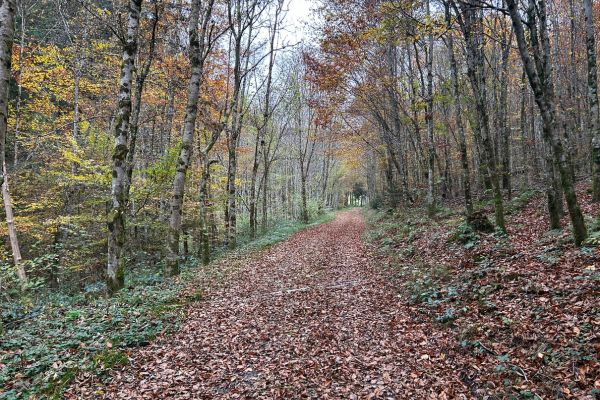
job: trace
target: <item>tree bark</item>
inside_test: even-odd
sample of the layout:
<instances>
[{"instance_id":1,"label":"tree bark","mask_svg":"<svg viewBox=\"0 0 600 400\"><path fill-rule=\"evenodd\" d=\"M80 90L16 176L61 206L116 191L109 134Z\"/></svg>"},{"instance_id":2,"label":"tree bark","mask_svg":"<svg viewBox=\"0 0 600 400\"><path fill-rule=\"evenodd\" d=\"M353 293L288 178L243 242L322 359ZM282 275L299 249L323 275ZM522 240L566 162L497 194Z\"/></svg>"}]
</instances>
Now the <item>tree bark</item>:
<instances>
[{"instance_id":1,"label":"tree bark","mask_svg":"<svg viewBox=\"0 0 600 400\"><path fill-rule=\"evenodd\" d=\"M126 160L128 152L128 140L132 107L132 95L131 97L135 56L137 51L139 22L142 0L129 0L128 7L128 17L126 37L123 46L120 84L118 98L118 110L115 125L115 146L112 158L112 174L111 199L108 209L107 223L109 232L108 241L107 283L109 292L113 293L124 286L124 262L123 251L126 240L126 209L128 200L127 191L128 181Z\"/></svg>"},{"instance_id":2,"label":"tree bark","mask_svg":"<svg viewBox=\"0 0 600 400\"><path fill-rule=\"evenodd\" d=\"M2 167L0 178L0 182L2 186L2 192L12 252L18 279L22 285L26 283L27 279L20 251L9 193L8 180L5 157L6 157L6 140L8 113L8 94L11 75L12 50L14 30L16 5L14 0L0 0L0 164Z\"/></svg>"},{"instance_id":3,"label":"tree bark","mask_svg":"<svg viewBox=\"0 0 600 400\"><path fill-rule=\"evenodd\" d=\"M449 29L447 42L449 55L454 103L454 109L459 141L459 146L461 161L463 187L463 191L465 202L465 214L468 223L472 220L473 212L473 205L471 193L470 176L470 170L464 125L462 119L462 112L457 62L454 52L453 39L451 25L451 16L448 3L446 3L445 8L446 22Z\"/></svg>"},{"instance_id":4,"label":"tree bark","mask_svg":"<svg viewBox=\"0 0 600 400\"><path fill-rule=\"evenodd\" d=\"M592 149L591 153L592 157L592 197L593 201L600 201L600 108L598 98L598 85L597 70L596 49L595 34L593 16L592 0L583 0L583 5L586 27L587 70L588 89L587 94L590 111L590 121L591 143Z\"/></svg>"},{"instance_id":5,"label":"tree bark","mask_svg":"<svg viewBox=\"0 0 600 400\"><path fill-rule=\"evenodd\" d=\"M15 109L15 123L14 146L13 165L15 168L18 164L19 152L19 148L18 144L20 135L21 123L21 114L23 73L24 71L24 62L25 32L26 19L25 18L25 9L21 1L17 6L21 24L20 29L19 56L19 64L17 88L17 97Z\"/></svg>"},{"instance_id":6,"label":"tree bark","mask_svg":"<svg viewBox=\"0 0 600 400\"><path fill-rule=\"evenodd\" d=\"M2 186L2 194L8 228L9 238L15 266L18 278L21 283L26 283L27 280L26 273L23 263L17 233L16 226L14 222L14 218L8 183L8 179L6 167L6 162L3 163L3 172L4 180Z\"/></svg>"},{"instance_id":7,"label":"tree bark","mask_svg":"<svg viewBox=\"0 0 600 400\"><path fill-rule=\"evenodd\" d=\"M172 276L179 273L179 238L180 240L186 174L191 162L192 148L198 111L198 102L205 58L204 46L206 31L212 12L212 7L214 0L209 3L203 16L201 36L198 32L198 25L200 17L200 0L193 0L188 29L189 41L189 55L191 70L191 74L188 87L188 96L182 141L176 166L176 171L173 182L173 190L172 194L166 257L165 275Z\"/></svg>"},{"instance_id":8,"label":"tree bark","mask_svg":"<svg viewBox=\"0 0 600 400\"><path fill-rule=\"evenodd\" d=\"M534 96L542 117L543 125L543 137L552 150L553 160L559 170L563 192L567 202L572 225L575 244L579 246L587 237L587 229L577 199L574 186L561 139L557 137L554 130L557 123L556 107L554 99L554 91L551 74L550 55L550 46L547 32L545 0L540 0L537 5L531 0L527 11L528 19L527 23L530 33L535 63L531 56L526 42L523 22L519 13L515 0L507 0L508 8L517 40L518 47ZM539 39L536 15L539 15Z\"/></svg>"},{"instance_id":9,"label":"tree bark","mask_svg":"<svg viewBox=\"0 0 600 400\"><path fill-rule=\"evenodd\" d=\"M434 48L433 33L429 27L428 40L428 47L426 53L427 87L427 99L426 118L428 142L428 178L427 207L429 216L434 216L436 208L435 197L435 180L434 178L435 164L434 129L433 120L433 107L434 103L433 98L433 54ZM426 0L426 13L428 20L431 16L430 5L430 0Z\"/></svg>"},{"instance_id":10,"label":"tree bark","mask_svg":"<svg viewBox=\"0 0 600 400\"><path fill-rule=\"evenodd\" d=\"M209 265L211 256L210 249L210 241L208 231L208 207L210 206L209 189L208 187L210 182L210 168L211 164L208 157L203 157L203 169L200 182L199 199L199 218L200 240L200 253L203 265Z\"/></svg>"}]
</instances>

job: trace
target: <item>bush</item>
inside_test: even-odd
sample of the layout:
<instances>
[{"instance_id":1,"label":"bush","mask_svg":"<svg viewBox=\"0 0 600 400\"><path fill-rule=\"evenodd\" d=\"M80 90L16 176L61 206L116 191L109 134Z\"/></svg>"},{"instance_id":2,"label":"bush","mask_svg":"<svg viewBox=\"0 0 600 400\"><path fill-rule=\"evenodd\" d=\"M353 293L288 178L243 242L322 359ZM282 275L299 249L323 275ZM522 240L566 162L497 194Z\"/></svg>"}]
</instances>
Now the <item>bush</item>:
<instances>
[{"instance_id":1,"label":"bush","mask_svg":"<svg viewBox=\"0 0 600 400\"><path fill-rule=\"evenodd\" d=\"M458 225L450 235L448 239L449 242L458 242L462 244L467 248L473 248L479 240L479 236L472 227L471 225L466 222L463 222Z\"/></svg>"},{"instance_id":2,"label":"bush","mask_svg":"<svg viewBox=\"0 0 600 400\"><path fill-rule=\"evenodd\" d=\"M377 194L370 202L369 204L372 210L380 210L384 205L383 197L381 195Z\"/></svg>"}]
</instances>

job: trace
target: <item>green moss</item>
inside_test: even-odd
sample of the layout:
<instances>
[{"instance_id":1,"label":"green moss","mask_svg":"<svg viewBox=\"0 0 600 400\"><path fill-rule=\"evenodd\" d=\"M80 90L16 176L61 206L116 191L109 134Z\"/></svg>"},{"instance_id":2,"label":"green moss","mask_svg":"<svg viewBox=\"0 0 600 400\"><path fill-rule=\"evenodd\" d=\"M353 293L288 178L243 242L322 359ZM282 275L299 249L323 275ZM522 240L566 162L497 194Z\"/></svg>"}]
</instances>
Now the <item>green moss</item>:
<instances>
[{"instance_id":1,"label":"green moss","mask_svg":"<svg viewBox=\"0 0 600 400\"><path fill-rule=\"evenodd\" d=\"M55 400L59 400L61 397L64 391L76 377L79 372L79 368L75 367L67 368L55 377L50 380L42 392L47 396L48 399Z\"/></svg>"},{"instance_id":2,"label":"green moss","mask_svg":"<svg viewBox=\"0 0 600 400\"><path fill-rule=\"evenodd\" d=\"M191 293L187 293L184 298L184 303L189 303L198 302L203 300L205 295L204 291L200 288L196 289Z\"/></svg>"},{"instance_id":3,"label":"green moss","mask_svg":"<svg viewBox=\"0 0 600 400\"><path fill-rule=\"evenodd\" d=\"M94 356L93 361L95 367L101 370L108 370L113 368L117 366L121 366L129 364L129 359L126 353L122 351L118 350L107 349L99 353Z\"/></svg>"}]
</instances>

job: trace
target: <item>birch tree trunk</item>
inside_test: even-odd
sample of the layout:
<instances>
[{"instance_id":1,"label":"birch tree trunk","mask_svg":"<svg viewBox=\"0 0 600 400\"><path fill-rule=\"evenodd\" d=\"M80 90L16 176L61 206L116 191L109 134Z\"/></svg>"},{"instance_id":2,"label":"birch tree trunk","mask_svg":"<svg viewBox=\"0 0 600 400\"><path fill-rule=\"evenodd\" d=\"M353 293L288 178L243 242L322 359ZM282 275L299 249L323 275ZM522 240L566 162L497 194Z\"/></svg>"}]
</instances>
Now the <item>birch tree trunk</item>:
<instances>
[{"instance_id":1,"label":"birch tree trunk","mask_svg":"<svg viewBox=\"0 0 600 400\"><path fill-rule=\"evenodd\" d=\"M21 262L22 260L13 216L12 207L9 194L8 179L6 168L6 140L8 113L8 98L9 84L11 76L12 47L13 43L15 10L16 5L14 0L0 0L0 165L2 165L2 174L0 177L0 182L2 185L2 192L11 246L17 275L21 284L25 284L27 279L25 270Z\"/></svg>"},{"instance_id":2,"label":"birch tree trunk","mask_svg":"<svg viewBox=\"0 0 600 400\"><path fill-rule=\"evenodd\" d=\"M14 152L13 165L15 168L18 164L19 152L19 148L18 144L20 135L21 123L21 110L23 86L24 58L25 36L25 25L26 23L24 6L21 1L18 5L18 10L20 21L20 31L19 54L18 82L17 83L17 98L15 110L15 122L14 145Z\"/></svg>"},{"instance_id":3,"label":"birch tree trunk","mask_svg":"<svg viewBox=\"0 0 600 400\"><path fill-rule=\"evenodd\" d=\"M188 96L182 142L176 166L176 171L173 183L173 194L172 194L166 257L165 275L172 276L179 273L179 240L181 231L182 211L186 174L189 167L192 153L192 147L198 110L198 102L202 71L202 67L198 29L200 10L200 0L193 0L189 21L188 33L189 37L189 54L191 69L191 75L188 87Z\"/></svg>"},{"instance_id":4,"label":"birch tree trunk","mask_svg":"<svg viewBox=\"0 0 600 400\"><path fill-rule=\"evenodd\" d=\"M108 209L107 222L109 234L108 241L107 284L109 292L113 293L124 286L124 262L123 251L126 240L126 212L128 200L127 190L128 184L127 164L128 144L132 106L132 87L134 68L134 61L137 50L139 21L140 17L142 0L129 0L128 7L128 13L127 32L123 47L120 84L118 96L118 110L115 125L115 146L112 158L112 171L111 200Z\"/></svg>"},{"instance_id":5,"label":"birch tree trunk","mask_svg":"<svg viewBox=\"0 0 600 400\"><path fill-rule=\"evenodd\" d=\"M597 72L596 49L593 15L592 0L583 0L583 4L586 27L587 70L588 89L587 94L590 111L590 123L592 154L592 195L593 201L600 201L600 108L598 98L598 85Z\"/></svg>"},{"instance_id":6,"label":"birch tree trunk","mask_svg":"<svg viewBox=\"0 0 600 400\"><path fill-rule=\"evenodd\" d=\"M148 55L145 61L141 67L137 72L136 82L133 100L129 140L129 150L126 158L127 164L127 186L126 191L128 197L132 182L133 170L135 165L134 160L136 150L137 140L139 129L139 119L141 110L143 94L146 80L149 74L154 57L156 41L156 35L159 17L158 2L155 6L151 30L151 34L149 46ZM142 158L144 158L142 153Z\"/></svg>"},{"instance_id":7,"label":"birch tree trunk","mask_svg":"<svg viewBox=\"0 0 600 400\"><path fill-rule=\"evenodd\" d=\"M2 186L2 194L8 228L9 238L15 266L18 278L21 283L27 283L26 274L22 260L16 227L15 225L8 183L8 179L6 167L6 163L4 160L3 167L3 172L4 180Z\"/></svg>"},{"instance_id":8,"label":"birch tree trunk","mask_svg":"<svg viewBox=\"0 0 600 400\"><path fill-rule=\"evenodd\" d=\"M16 0L0 0L0 165L4 165L6 153L6 140L8 116L8 95L11 76L12 49L14 32ZM5 178L3 170L0 179L2 184Z\"/></svg>"}]
</instances>

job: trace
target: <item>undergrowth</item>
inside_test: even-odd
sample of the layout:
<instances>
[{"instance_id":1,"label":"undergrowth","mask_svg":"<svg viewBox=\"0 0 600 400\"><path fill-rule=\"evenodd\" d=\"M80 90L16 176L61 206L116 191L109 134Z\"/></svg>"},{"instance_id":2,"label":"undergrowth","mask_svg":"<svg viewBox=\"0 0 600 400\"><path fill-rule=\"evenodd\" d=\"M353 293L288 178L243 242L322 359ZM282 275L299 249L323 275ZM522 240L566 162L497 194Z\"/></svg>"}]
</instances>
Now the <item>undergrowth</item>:
<instances>
[{"instance_id":1,"label":"undergrowth","mask_svg":"<svg viewBox=\"0 0 600 400\"><path fill-rule=\"evenodd\" d=\"M129 273L125 288L112 297L105 297L102 283L88 285L83 292L73 294L52 292L33 294L29 293L17 298L3 299L1 304L2 322L0 332L0 398L5 400L30 398L49 399L58 399L79 373L86 372L104 376L114 367L126 365L129 361L128 352L131 348L148 344L159 335L175 330L185 314L185 306L192 302L203 301L203 288L185 289L200 274L223 279L223 273L213 263L207 267L198 267L197 259L191 258L184 263L181 275L175 279L164 278L160 272L160 266L138 265ZM272 227L269 232L253 241L243 240L236 254L258 251L286 239L300 230L332 220L335 214L328 213L320 216L308 225L297 222L285 222ZM223 252L216 258L227 257L227 253Z\"/></svg>"}]
</instances>

